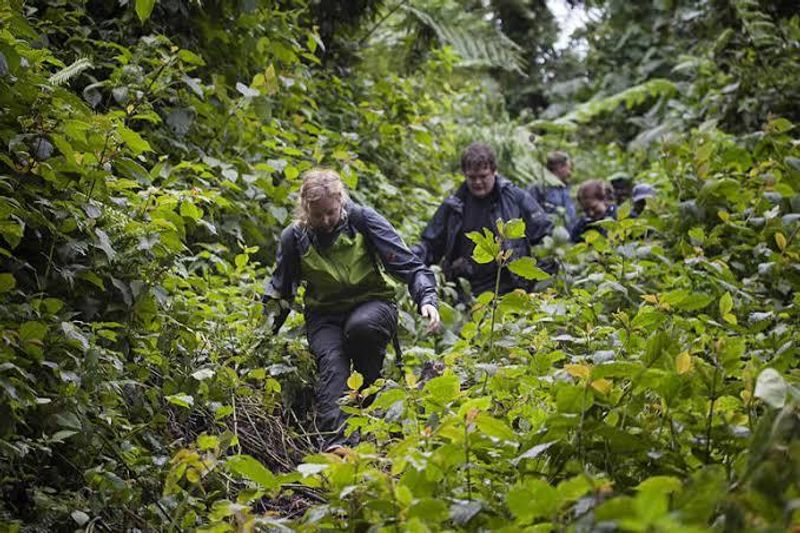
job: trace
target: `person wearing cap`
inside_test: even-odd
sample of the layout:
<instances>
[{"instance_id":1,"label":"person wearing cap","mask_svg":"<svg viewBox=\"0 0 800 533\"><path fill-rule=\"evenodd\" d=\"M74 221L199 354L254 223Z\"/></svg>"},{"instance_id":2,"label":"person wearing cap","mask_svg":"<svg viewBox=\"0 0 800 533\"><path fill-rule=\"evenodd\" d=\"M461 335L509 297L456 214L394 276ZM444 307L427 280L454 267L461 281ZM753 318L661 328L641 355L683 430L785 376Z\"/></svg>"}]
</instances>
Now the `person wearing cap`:
<instances>
[{"instance_id":1,"label":"person wearing cap","mask_svg":"<svg viewBox=\"0 0 800 533\"><path fill-rule=\"evenodd\" d=\"M447 280L452 281L462 278L470 283L471 291L474 296L495 289L498 264L494 261L482 265L474 261L472 255L475 245L466 234L486 228L497 234L496 220L522 219L525 223L525 237L505 243L513 259L531 255L531 246L538 244L552 229L552 223L537 202L525 191L517 187L497 172L494 151L485 144L473 143L462 153L461 168L466 179L457 190L442 203L422 233L420 242L411 249L428 265L442 263L442 268ZM501 269L499 293L504 294L518 288L528 289L530 284L512 273L507 269Z\"/></svg>"},{"instance_id":2,"label":"person wearing cap","mask_svg":"<svg viewBox=\"0 0 800 533\"><path fill-rule=\"evenodd\" d=\"M346 417L337 402L348 389L347 382L352 367L363 376L363 387L370 386L380 375L388 343L396 334L398 313L393 278L404 281L421 315L427 319L431 330L439 326L438 304L434 274L407 247L390 223L373 209L352 202L339 175L334 170L320 168L307 171L304 175L294 221L281 234L274 270L263 299L266 315L272 319L273 334L277 333L290 311L289 303L293 300L299 286L304 285L304 317L309 348L316 358L318 375L315 390L318 427L327 437L323 450L341 455L355 439L345 439L343 434Z\"/></svg>"},{"instance_id":3,"label":"person wearing cap","mask_svg":"<svg viewBox=\"0 0 800 533\"><path fill-rule=\"evenodd\" d=\"M647 205L647 199L655 197L656 195L655 189L651 186L647 184L636 184L633 188L631 197L633 204L630 215L633 219L642 214Z\"/></svg>"},{"instance_id":4,"label":"person wearing cap","mask_svg":"<svg viewBox=\"0 0 800 533\"><path fill-rule=\"evenodd\" d=\"M617 172L610 177L609 181L612 187L615 204L620 205L631 198L632 192L634 185L632 178L630 175L624 172Z\"/></svg>"},{"instance_id":5,"label":"person wearing cap","mask_svg":"<svg viewBox=\"0 0 800 533\"><path fill-rule=\"evenodd\" d=\"M571 187L570 180L572 173L572 164L568 155L562 151L553 151L548 154L546 162L546 168L561 181L561 185L551 186L533 185L528 191L542 208L553 218L561 211L566 229L571 232L577 220L577 215L575 205L571 197Z\"/></svg>"}]
</instances>

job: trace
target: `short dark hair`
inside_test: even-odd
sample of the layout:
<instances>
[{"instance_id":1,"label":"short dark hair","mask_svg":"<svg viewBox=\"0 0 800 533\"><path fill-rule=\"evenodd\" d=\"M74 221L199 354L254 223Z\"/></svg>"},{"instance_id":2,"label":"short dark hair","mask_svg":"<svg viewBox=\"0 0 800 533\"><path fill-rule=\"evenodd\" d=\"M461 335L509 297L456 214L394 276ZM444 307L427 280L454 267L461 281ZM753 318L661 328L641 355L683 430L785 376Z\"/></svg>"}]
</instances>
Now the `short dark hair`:
<instances>
[{"instance_id":1,"label":"short dark hair","mask_svg":"<svg viewBox=\"0 0 800 533\"><path fill-rule=\"evenodd\" d=\"M562 165L567 163L569 160L568 154L562 151L553 151L548 154L546 161L546 166L548 170L552 171Z\"/></svg>"},{"instance_id":2,"label":"short dark hair","mask_svg":"<svg viewBox=\"0 0 800 533\"><path fill-rule=\"evenodd\" d=\"M492 171L496 170L496 164L495 155L492 149L488 146L482 143L474 142L467 147L464 151L461 158L461 168L463 173L469 170L478 170L488 166Z\"/></svg>"}]
</instances>

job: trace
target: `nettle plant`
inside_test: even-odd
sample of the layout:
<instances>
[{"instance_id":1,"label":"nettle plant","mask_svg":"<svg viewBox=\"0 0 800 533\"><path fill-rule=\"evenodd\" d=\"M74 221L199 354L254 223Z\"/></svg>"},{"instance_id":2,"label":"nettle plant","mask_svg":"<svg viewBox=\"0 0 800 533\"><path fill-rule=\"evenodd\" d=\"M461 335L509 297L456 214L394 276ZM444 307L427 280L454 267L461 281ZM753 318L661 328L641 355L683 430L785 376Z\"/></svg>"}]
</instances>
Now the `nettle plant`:
<instances>
[{"instance_id":1,"label":"nettle plant","mask_svg":"<svg viewBox=\"0 0 800 533\"><path fill-rule=\"evenodd\" d=\"M662 220L648 215L631 220L622 209L619 221L604 222L608 236L593 232L564 256L568 267L547 291L479 297L457 341L442 352L443 374L426 381L409 372L402 383L387 381L368 410L352 410L351 426L360 430L366 441L346 460L320 455L305 458L304 472L325 488L329 502L310 511L300 523L315 527L346 527L362 523L434 528L458 526L473 528L594 526L610 523L627 530L666 529L701 530L710 526L738 528L760 524L791 524L797 519L791 503L797 494L795 457L800 427L796 381L797 297L785 287L792 277L775 278L772 268L790 268L794 250L794 145L779 128L768 125L754 160L742 160L739 142L719 133L697 132L703 143L713 144L698 154L691 138L670 147L650 170L674 181L682 202L694 201L705 212L692 220L684 207ZM476 235L476 259L511 268L501 242L522 232L508 222L496 238L489 233ZM745 251L761 247L766 246L761 261ZM735 190L730 183L739 172L744 179Z\"/></svg>"},{"instance_id":2,"label":"nettle plant","mask_svg":"<svg viewBox=\"0 0 800 533\"><path fill-rule=\"evenodd\" d=\"M520 219L513 219L507 222L499 218L496 222L496 234L488 228L484 228L482 233L478 232L470 232L466 236L476 244L471 257L479 264L486 264L494 261L497 265L494 292L483 295L478 299L479 304L486 304L488 299L491 304L491 315L487 347L490 353L493 347L496 315L499 301L499 287L503 268L507 268L515 275L529 281L539 281L547 279L551 276L539 268L532 257L524 257L511 260L512 254L511 242L515 240L525 238L525 222Z\"/></svg>"}]
</instances>

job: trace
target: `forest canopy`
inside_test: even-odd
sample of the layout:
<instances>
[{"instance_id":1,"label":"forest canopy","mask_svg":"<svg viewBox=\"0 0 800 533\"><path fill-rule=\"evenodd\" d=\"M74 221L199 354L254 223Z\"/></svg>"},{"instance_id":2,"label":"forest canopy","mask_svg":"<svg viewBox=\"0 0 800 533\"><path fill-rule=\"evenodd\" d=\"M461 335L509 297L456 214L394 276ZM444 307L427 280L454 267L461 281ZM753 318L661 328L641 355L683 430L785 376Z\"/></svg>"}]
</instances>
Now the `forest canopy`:
<instances>
[{"instance_id":1,"label":"forest canopy","mask_svg":"<svg viewBox=\"0 0 800 533\"><path fill-rule=\"evenodd\" d=\"M798 368L800 261L800 18L793 0L568 1L590 15L566 48L556 47L560 27L547 1L357 0L347 2L239 0L5 0L0 9L0 526L12 530L189 530L218 531L359 529L548 531L566 529L642 531L787 530L800 525L800 375ZM558 266L550 275L529 263L511 267L500 252L520 229L516 221L476 242L476 254L537 282L536 291L486 292L466 304L436 269L443 329L429 336L408 295L399 298L403 366L393 349L380 382L365 389L353 373L343 407L362 442L344 458L320 452L314 428L314 361L304 337L302 313L293 313L281 335L270 334L260 303L282 228L290 223L304 171L321 166L338 170L355 201L377 208L412 245L442 200L463 181L458 156L473 141L485 142L497 152L499 172L520 187L557 183L543 163L552 149L570 153L576 183L623 174L657 191L645 216L632 217L630 202L574 245L559 226L534 249L535 258ZM374 399L368 408L355 407L365 395Z\"/></svg>"}]
</instances>

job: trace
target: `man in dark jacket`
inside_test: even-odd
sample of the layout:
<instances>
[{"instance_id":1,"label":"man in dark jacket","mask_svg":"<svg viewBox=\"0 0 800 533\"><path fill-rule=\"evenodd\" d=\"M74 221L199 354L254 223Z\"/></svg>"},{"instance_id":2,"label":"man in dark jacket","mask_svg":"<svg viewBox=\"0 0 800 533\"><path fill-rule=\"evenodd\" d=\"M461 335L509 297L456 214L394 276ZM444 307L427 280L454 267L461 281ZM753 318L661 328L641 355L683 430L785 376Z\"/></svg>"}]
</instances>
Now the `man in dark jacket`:
<instances>
[{"instance_id":1,"label":"man in dark jacket","mask_svg":"<svg viewBox=\"0 0 800 533\"><path fill-rule=\"evenodd\" d=\"M465 278L471 285L473 296L494 288L498 268L496 263L478 264L471 258L475 244L466 237L467 233L488 228L496 234L496 220L506 221L517 218L522 219L526 226L526 238L514 240L503 245L512 251L511 260L530 255L530 246L537 244L552 230L552 224L542 209L528 193L517 187L497 173L494 153L487 145L473 142L462 155L461 166L465 181L456 192L443 202L423 232L420 243L411 249L428 265L441 263L447 279ZM528 289L528 283L503 268L500 281L500 294L505 293L519 287Z\"/></svg>"}]
</instances>

